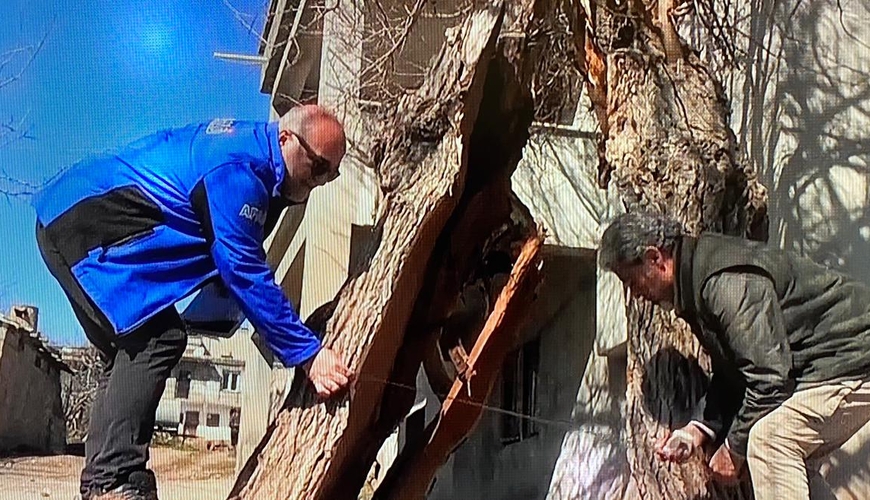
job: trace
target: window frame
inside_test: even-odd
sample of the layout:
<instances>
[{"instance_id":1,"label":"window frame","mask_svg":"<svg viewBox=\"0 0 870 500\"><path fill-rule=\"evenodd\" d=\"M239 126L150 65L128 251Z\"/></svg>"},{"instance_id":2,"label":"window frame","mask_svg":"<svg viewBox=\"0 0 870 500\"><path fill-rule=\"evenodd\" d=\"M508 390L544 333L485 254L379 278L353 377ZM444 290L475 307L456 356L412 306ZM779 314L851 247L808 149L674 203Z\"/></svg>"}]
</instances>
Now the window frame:
<instances>
[{"instance_id":1,"label":"window frame","mask_svg":"<svg viewBox=\"0 0 870 500\"><path fill-rule=\"evenodd\" d=\"M540 428L534 419L539 413L539 400L538 395L540 384L540 336L537 336L512 351L507 355L502 369L501 408L504 412L500 414L499 431L501 444L506 445L523 441L536 436L540 433Z\"/></svg>"}]
</instances>

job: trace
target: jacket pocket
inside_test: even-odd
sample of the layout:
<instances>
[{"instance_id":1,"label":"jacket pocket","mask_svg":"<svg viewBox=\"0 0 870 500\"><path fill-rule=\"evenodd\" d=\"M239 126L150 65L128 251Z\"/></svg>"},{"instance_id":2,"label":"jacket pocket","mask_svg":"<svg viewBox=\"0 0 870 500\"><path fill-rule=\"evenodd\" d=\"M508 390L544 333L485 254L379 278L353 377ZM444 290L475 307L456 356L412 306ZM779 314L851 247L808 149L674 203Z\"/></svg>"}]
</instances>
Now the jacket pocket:
<instances>
[{"instance_id":1,"label":"jacket pocket","mask_svg":"<svg viewBox=\"0 0 870 500\"><path fill-rule=\"evenodd\" d=\"M152 238L158 234L155 228L148 228L130 234L119 240L103 246L98 258L101 262L111 255L122 253Z\"/></svg>"},{"instance_id":2,"label":"jacket pocket","mask_svg":"<svg viewBox=\"0 0 870 500\"><path fill-rule=\"evenodd\" d=\"M140 231L135 232L130 234L119 240L111 243L105 246L104 249L108 250L115 247L118 247L133 243L147 238L155 233L154 228L147 228L147 229Z\"/></svg>"}]
</instances>

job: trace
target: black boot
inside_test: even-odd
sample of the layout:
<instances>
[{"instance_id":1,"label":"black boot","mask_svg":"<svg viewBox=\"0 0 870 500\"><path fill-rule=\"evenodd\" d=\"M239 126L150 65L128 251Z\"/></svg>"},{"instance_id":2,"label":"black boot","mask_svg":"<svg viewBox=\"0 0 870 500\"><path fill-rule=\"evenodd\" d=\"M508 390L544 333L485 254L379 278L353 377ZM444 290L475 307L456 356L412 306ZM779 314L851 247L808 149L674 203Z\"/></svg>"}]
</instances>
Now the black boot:
<instances>
[{"instance_id":1,"label":"black boot","mask_svg":"<svg viewBox=\"0 0 870 500\"><path fill-rule=\"evenodd\" d=\"M100 493L96 493L90 496L90 500L158 500L156 478L151 470L132 472L128 477L127 481L114 489Z\"/></svg>"}]
</instances>

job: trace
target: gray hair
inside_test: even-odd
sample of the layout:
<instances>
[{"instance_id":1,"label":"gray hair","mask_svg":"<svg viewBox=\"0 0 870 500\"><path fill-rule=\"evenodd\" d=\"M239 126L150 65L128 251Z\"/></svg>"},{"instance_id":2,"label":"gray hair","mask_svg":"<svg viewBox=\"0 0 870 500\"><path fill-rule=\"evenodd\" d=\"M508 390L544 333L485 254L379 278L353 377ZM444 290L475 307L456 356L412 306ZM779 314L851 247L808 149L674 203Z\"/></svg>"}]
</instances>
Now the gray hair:
<instances>
[{"instance_id":1,"label":"gray hair","mask_svg":"<svg viewBox=\"0 0 870 500\"><path fill-rule=\"evenodd\" d=\"M606 270L613 271L616 265L639 262L647 248L653 247L673 253L677 242L686 232L685 226L679 221L674 218L663 215L644 213L626 213L613 220L602 234L598 256L599 265Z\"/></svg>"}]
</instances>

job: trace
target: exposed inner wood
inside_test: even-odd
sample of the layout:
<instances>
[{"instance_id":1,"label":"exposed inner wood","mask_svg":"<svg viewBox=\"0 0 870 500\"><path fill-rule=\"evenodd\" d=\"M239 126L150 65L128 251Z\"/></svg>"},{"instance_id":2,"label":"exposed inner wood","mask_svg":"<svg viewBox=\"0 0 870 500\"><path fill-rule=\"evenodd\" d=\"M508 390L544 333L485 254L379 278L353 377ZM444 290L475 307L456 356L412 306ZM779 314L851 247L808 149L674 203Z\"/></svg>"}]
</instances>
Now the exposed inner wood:
<instances>
[{"instance_id":1,"label":"exposed inner wood","mask_svg":"<svg viewBox=\"0 0 870 500\"><path fill-rule=\"evenodd\" d=\"M441 418L429 425L431 442L409 444L375 495L381 499L422 498L437 469L473 428L508 350L513 347L538 281L539 248L543 239L528 210L511 191L510 180L527 142L534 112L530 83L536 59L547 55L531 49L530 34L537 32L545 0L526 0L510 4L506 14L500 0L481 6L457 29L451 31L420 90L405 97L385 122L384 131L373 152L384 201L375 232L379 236L367 267L353 271L336 299L313 313L308 323L325 333L325 343L344 353L358 377L350 397L324 404L316 403L307 384L298 379L284 407L238 479L229 498L349 499L356 499L379 448L414 404L416 376L422 364L435 391L446 397ZM471 388L473 400L459 405L456 395L457 387ZM511 36L498 39L506 30Z\"/></svg>"}]
</instances>

